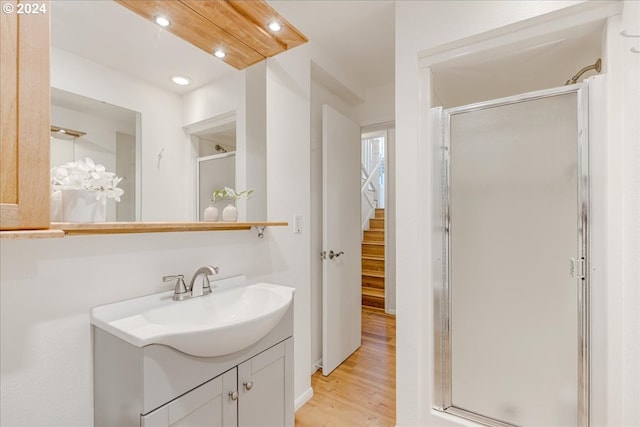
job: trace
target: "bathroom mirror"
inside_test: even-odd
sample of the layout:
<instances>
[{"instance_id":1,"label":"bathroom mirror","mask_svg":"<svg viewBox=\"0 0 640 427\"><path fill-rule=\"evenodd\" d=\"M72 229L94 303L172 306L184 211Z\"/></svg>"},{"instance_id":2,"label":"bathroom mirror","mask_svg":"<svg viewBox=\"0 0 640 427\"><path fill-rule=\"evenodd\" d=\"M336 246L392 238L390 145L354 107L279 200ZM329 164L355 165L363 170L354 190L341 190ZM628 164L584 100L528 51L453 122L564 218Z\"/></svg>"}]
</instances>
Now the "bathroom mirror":
<instances>
[{"instance_id":1,"label":"bathroom mirror","mask_svg":"<svg viewBox=\"0 0 640 427\"><path fill-rule=\"evenodd\" d=\"M210 155L198 158L197 170L198 184L197 183L198 191L197 208L199 221L207 220L204 216L205 209L209 206L214 206L220 213L228 202L221 200L211 201L211 196L216 190L227 187L231 188L235 188L235 152L226 152L228 153Z\"/></svg>"},{"instance_id":2,"label":"bathroom mirror","mask_svg":"<svg viewBox=\"0 0 640 427\"><path fill-rule=\"evenodd\" d=\"M236 188L236 119L230 115L226 121L210 128L206 128L191 134L192 143L197 144L198 153L197 164L197 184L198 192L197 203L198 221L204 220L203 213L208 206L215 206L220 213L228 201L218 200L214 203L209 202L214 191L225 187Z\"/></svg>"},{"instance_id":3,"label":"bathroom mirror","mask_svg":"<svg viewBox=\"0 0 640 427\"><path fill-rule=\"evenodd\" d=\"M235 151L236 190L245 190L252 182L266 182L266 167L246 166L246 162L257 158L266 163L264 142L247 144L246 128L252 124L246 113L245 71L239 71L112 1L92 0L79 2L53 2L51 8L51 83L54 92L59 90L92 99L100 104L118 107L136 114L135 140L137 161L134 173L134 219L140 221L197 221L199 198L197 163L199 157ZM233 120L225 123L226 142L209 142L206 135L193 135L193 126L223 116L233 116ZM265 189L257 189L253 197L239 206L239 219L266 220L266 196ZM178 86L171 81L172 76L184 73L192 81L190 86ZM131 221L123 214L114 218L119 221ZM72 128L85 132L81 122ZM216 129L216 138L221 137L222 129ZM259 154L251 153L257 147Z\"/></svg>"},{"instance_id":4,"label":"bathroom mirror","mask_svg":"<svg viewBox=\"0 0 640 427\"><path fill-rule=\"evenodd\" d=\"M107 204L107 221L135 221L138 203L136 203L136 183L137 179L136 154L138 150L140 113L55 88L51 88L51 120L52 124L51 137L50 164L52 168L70 162L91 158L95 163L104 165L107 171L113 172L123 180L117 185L125 191L119 203L109 200Z\"/></svg>"}]
</instances>

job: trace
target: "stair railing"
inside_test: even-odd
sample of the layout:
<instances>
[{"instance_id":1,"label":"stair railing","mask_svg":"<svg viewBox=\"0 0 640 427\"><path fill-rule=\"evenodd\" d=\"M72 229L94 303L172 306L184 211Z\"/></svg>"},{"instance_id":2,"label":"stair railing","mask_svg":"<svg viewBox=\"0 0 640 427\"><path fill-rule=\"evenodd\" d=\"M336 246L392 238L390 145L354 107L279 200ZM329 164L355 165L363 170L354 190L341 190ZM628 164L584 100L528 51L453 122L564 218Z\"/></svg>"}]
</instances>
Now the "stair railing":
<instances>
[{"instance_id":1,"label":"stair railing","mask_svg":"<svg viewBox=\"0 0 640 427\"><path fill-rule=\"evenodd\" d=\"M368 173L365 166L361 164L361 169L363 178L363 182L361 188L361 194L363 198L369 206L367 213L362 217L363 221L361 225L361 230L364 231L369 220L377 207L377 198L374 196L377 194L377 190L372 181L384 163L384 158L381 157L373 169Z\"/></svg>"}]
</instances>

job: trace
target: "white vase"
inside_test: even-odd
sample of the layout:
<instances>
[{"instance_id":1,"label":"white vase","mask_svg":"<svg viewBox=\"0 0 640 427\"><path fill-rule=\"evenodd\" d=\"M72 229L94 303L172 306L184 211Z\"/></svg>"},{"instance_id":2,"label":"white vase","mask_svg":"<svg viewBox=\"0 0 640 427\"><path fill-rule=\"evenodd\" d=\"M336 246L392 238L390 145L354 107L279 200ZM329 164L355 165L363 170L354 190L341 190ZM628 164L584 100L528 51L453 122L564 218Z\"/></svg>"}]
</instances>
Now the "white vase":
<instances>
[{"instance_id":1,"label":"white vase","mask_svg":"<svg viewBox=\"0 0 640 427\"><path fill-rule=\"evenodd\" d=\"M238 217L238 212L236 206L232 204L229 204L223 209L222 214L222 220L228 222L233 222L237 221Z\"/></svg>"},{"instance_id":2,"label":"white vase","mask_svg":"<svg viewBox=\"0 0 640 427\"><path fill-rule=\"evenodd\" d=\"M212 205L210 205L204 210L203 215L203 219L204 221L213 222L218 220L219 213L218 208Z\"/></svg>"},{"instance_id":3,"label":"white vase","mask_svg":"<svg viewBox=\"0 0 640 427\"><path fill-rule=\"evenodd\" d=\"M106 199L96 200L96 191L80 190L61 190L62 206L62 217L64 222L84 223L87 222L102 222L106 221Z\"/></svg>"},{"instance_id":4,"label":"white vase","mask_svg":"<svg viewBox=\"0 0 640 427\"><path fill-rule=\"evenodd\" d=\"M51 194L51 222L63 222L62 204L62 196L61 191L53 191Z\"/></svg>"}]
</instances>

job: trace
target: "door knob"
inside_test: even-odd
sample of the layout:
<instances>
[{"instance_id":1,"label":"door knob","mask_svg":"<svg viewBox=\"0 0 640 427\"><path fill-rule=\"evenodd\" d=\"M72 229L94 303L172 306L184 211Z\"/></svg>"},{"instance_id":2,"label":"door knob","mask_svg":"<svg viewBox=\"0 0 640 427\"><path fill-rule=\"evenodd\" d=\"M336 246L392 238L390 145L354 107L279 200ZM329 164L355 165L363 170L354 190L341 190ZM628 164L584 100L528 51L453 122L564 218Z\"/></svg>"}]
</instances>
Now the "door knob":
<instances>
[{"instance_id":1,"label":"door knob","mask_svg":"<svg viewBox=\"0 0 640 427\"><path fill-rule=\"evenodd\" d=\"M252 381L248 381L243 383L244 386L247 391L251 390L253 387L253 383Z\"/></svg>"},{"instance_id":2,"label":"door knob","mask_svg":"<svg viewBox=\"0 0 640 427\"><path fill-rule=\"evenodd\" d=\"M330 250L328 255L329 259L337 258L338 257L344 254L344 252L343 251L337 252L332 251L334 250Z\"/></svg>"},{"instance_id":3,"label":"door knob","mask_svg":"<svg viewBox=\"0 0 640 427\"><path fill-rule=\"evenodd\" d=\"M239 396L238 391L231 391L233 392L229 392L229 396L232 401L236 401L237 400Z\"/></svg>"}]
</instances>

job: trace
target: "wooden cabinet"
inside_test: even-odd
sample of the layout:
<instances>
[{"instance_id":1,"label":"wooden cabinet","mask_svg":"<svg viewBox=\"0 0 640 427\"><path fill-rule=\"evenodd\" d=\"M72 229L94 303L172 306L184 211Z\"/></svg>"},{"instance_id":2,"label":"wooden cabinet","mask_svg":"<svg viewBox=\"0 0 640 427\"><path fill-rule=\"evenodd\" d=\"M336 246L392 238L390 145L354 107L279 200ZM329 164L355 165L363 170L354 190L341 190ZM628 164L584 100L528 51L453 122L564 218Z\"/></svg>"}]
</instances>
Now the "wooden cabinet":
<instances>
[{"instance_id":1,"label":"wooden cabinet","mask_svg":"<svg viewBox=\"0 0 640 427\"><path fill-rule=\"evenodd\" d=\"M0 15L0 122L0 229L5 230L48 228L50 223L50 169L49 160L50 140L49 136L50 120L50 73L49 68L50 24L48 2L40 0L39 5L45 5L36 13L17 13L26 9L26 2L11 0L1 0L3 11Z\"/></svg>"}]
</instances>

